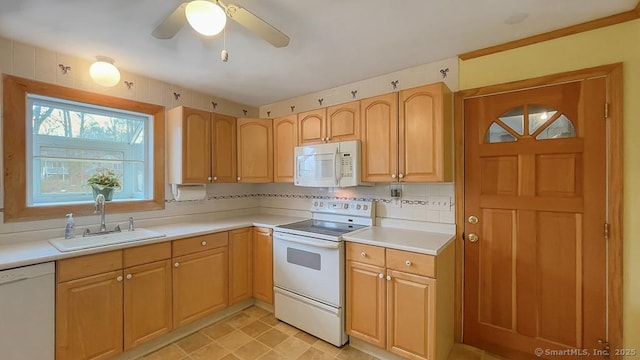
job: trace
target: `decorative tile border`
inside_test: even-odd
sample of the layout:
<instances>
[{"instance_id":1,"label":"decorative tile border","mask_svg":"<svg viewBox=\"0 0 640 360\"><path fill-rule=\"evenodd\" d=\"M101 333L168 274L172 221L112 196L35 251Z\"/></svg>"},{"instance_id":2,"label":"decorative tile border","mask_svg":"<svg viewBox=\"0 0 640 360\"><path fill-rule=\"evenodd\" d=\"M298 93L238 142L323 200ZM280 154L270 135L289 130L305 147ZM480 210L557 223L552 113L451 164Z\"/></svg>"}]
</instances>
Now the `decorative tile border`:
<instances>
[{"instance_id":1,"label":"decorative tile border","mask_svg":"<svg viewBox=\"0 0 640 360\"><path fill-rule=\"evenodd\" d=\"M341 200L364 201L370 201L388 204L392 204L395 200L391 198L375 197L347 197L324 195L302 194L290 194L268 193L255 193L251 194L210 195L205 200L222 200L233 199L256 198L275 198L288 199L311 200L317 199L328 200ZM429 201L425 200L416 200L404 199L399 202L403 205L429 206ZM165 200L165 203L177 202L173 199ZM202 200L192 200L195 201L204 201ZM451 206L455 205L453 202Z\"/></svg>"}]
</instances>

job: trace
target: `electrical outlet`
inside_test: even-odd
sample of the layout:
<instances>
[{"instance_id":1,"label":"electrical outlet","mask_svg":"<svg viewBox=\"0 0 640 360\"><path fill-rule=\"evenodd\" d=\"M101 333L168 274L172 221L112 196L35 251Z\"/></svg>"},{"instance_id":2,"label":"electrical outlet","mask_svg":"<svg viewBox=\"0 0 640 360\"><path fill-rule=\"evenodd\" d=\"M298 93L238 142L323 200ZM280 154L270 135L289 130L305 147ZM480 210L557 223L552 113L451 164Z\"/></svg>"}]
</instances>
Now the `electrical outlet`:
<instances>
[{"instance_id":1,"label":"electrical outlet","mask_svg":"<svg viewBox=\"0 0 640 360\"><path fill-rule=\"evenodd\" d=\"M445 196L429 196L428 199L428 205L427 205L430 210L443 211L450 211L451 209L451 197Z\"/></svg>"}]
</instances>

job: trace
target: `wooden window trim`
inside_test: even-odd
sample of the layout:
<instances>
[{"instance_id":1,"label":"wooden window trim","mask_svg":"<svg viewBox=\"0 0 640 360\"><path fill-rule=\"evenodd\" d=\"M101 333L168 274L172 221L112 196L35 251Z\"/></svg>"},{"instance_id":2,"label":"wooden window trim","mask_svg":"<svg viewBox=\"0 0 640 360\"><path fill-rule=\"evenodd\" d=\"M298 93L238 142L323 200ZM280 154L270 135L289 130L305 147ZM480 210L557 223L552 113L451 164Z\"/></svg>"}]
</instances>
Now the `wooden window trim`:
<instances>
[{"instance_id":1,"label":"wooden window trim","mask_svg":"<svg viewBox=\"0 0 640 360\"><path fill-rule=\"evenodd\" d=\"M63 218L65 213L73 213L78 216L93 215L93 206L88 204L58 205L31 207L27 205L26 138L26 125L25 127L27 94L34 94L147 114L153 116L153 199L138 201L120 201L109 203L109 213L116 213L159 210L164 209L165 147L165 110L162 106L88 92L7 75L3 76L3 90L4 112L3 116L4 222L12 222L58 218Z\"/></svg>"}]
</instances>

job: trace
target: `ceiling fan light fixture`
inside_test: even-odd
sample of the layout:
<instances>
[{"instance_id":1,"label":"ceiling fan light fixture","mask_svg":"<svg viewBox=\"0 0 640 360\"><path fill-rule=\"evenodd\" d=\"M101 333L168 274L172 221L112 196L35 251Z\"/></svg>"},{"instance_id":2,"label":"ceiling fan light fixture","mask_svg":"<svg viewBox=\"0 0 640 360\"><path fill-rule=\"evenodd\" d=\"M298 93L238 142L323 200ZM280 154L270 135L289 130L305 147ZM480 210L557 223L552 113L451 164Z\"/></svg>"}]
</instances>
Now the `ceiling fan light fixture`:
<instances>
[{"instance_id":1,"label":"ceiling fan light fixture","mask_svg":"<svg viewBox=\"0 0 640 360\"><path fill-rule=\"evenodd\" d=\"M91 65L89 70L90 76L97 84L107 87L112 87L118 84L120 80L120 74L119 70L115 67L113 59L107 57L101 56L96 56L96 61Z\"/></svg>"},{"instance_id":2,"label":"ceiling fan light fixture","mask_svg":"<svg viewBox=\"0 0 640 360\"><path fill-rule=\"evenodd\" d=\"M204 0L195 0L188 3L185 9L185 14L188 22L194 30L203 35L208 36L213 36L218 34L222 31L226 24L226 15L223 9L213 2Z\"/></svg>"}]
</instances>

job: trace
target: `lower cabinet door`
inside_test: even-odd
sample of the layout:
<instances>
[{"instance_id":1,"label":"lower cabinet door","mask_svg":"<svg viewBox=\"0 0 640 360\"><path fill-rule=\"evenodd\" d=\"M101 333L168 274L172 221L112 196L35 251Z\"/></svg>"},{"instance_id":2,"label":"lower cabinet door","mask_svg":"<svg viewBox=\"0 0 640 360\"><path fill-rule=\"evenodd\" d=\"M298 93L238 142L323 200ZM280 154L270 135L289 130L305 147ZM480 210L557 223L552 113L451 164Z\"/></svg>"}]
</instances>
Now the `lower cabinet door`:
<instances>
[{"instance_id":1,"label":"lower cabinet door","mask_svg":"<svg viewBox=\"0 0 640 360\"><path fill-rule=\"evenodd\" d=\"M173 322L172 315L172 275L171 260L166 260L128 268L124 270L124 349L127 350L167 333L171 331Z\"/></svg>"},{"instance_id":2,"label":"lower cabinet door","mask_svg":"<svg viewBox=\"0 0 640 360\"><path fill-rule=\"evenodd\" d=\"M403 272L388 270L387 285L387 350L409 359L435 359L435 311L436 279L409 274Z\"/></svg>"},{"instance_id":3,"label":"lower cabinet door","mask_svg":"<svg viewBox=\"0 0 640 360\"><path fill-rule=\"evenodd\" d=\"M173 309L174 329L223 309L228 305L228 247L222 247L197 253L173 258Z\"/></svg>"},{"instance_id":4,"label":"lower cabinet door","mask_svg":"<svg viewBox=\"0 0 640 360\"><path fill-rule=\"evenodd\" d=\"M266 228L254 228L253 233L253 296L257 299L269 304L274 304L273 283L273 240L271 230Z\"/></svg>"},{"instance_id":5,"label":"lower cabinet door","mask_svg":"<svg viewBox=\"0 0 640 360\"><path fill-rule=\"evenodd\" d=\"M235 229L229 232L229 253L230 275L229 300L229 304L234 304L246 299L251 298L253 294L252 283L252 228Z\"/></svg>"},{"instance_id":6,"label":"lower cabinet door","mask_svg":"<svg viewBox=\"0 0 640 360\"><path fill-rule=\"evenodd\" d=\"M123 351L123 280L122 271L115 271L57 284L56 299L56 360L63 360L71 359L76 360L93 360L110 358Z\"/></svg>"},{"instance_id":7,"label":"lower cabinet door","mask_svg":"<svg viewBox=\"0 0 640 360\"><path fill-rule=\"evenodd\" d=\"M372 344L385 349L386 341L386 323L385 319L386 305L385 292L386 286L386 281L384 278L385 269L381 267L352 261L347 261L346 272L346 330L349 335Z\"/></svg>"}]
</instances>

